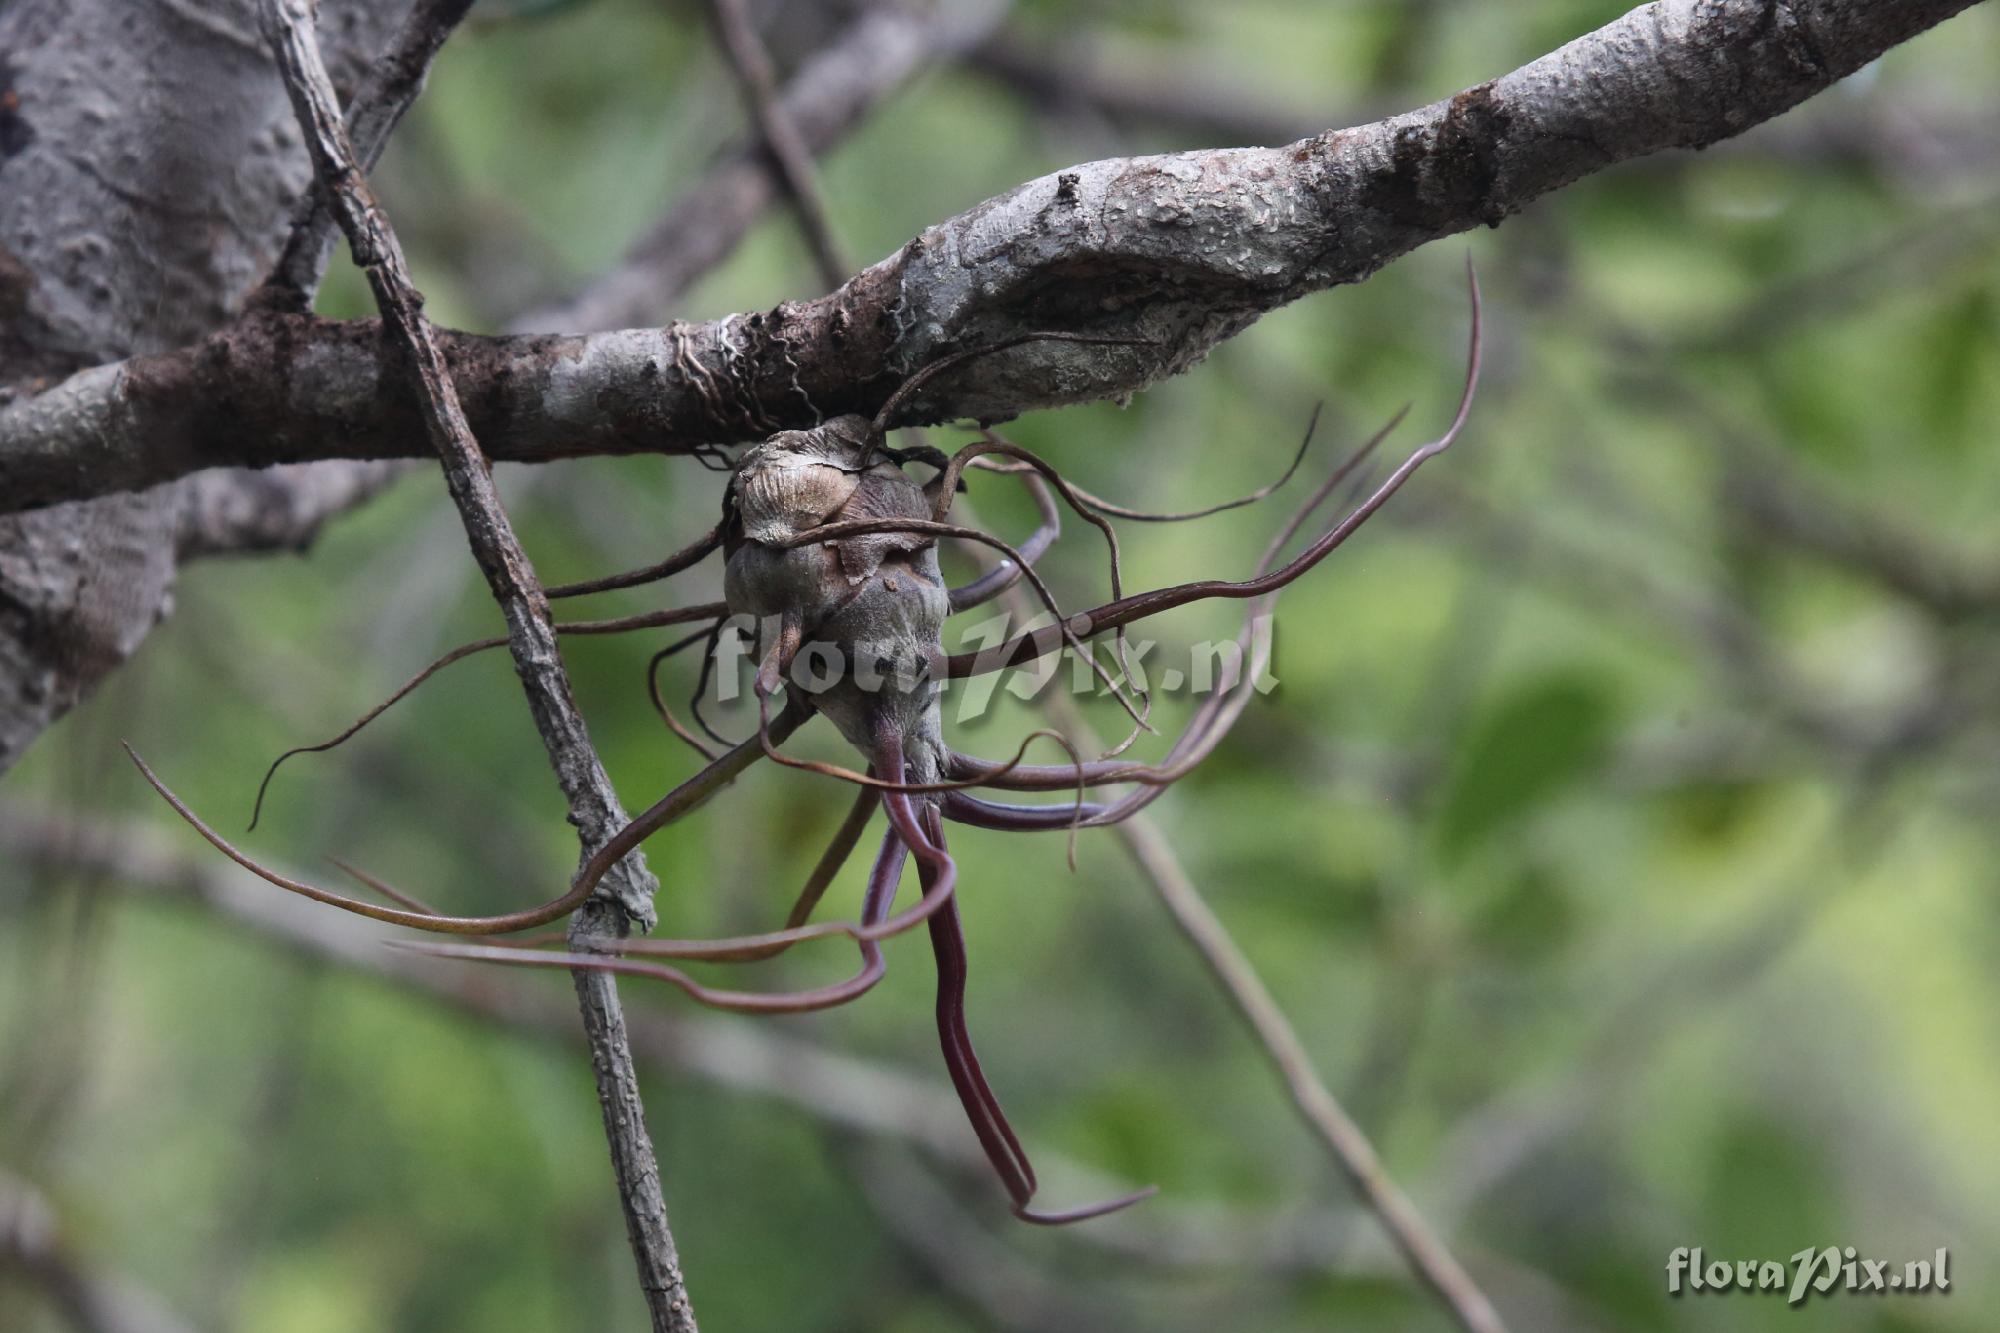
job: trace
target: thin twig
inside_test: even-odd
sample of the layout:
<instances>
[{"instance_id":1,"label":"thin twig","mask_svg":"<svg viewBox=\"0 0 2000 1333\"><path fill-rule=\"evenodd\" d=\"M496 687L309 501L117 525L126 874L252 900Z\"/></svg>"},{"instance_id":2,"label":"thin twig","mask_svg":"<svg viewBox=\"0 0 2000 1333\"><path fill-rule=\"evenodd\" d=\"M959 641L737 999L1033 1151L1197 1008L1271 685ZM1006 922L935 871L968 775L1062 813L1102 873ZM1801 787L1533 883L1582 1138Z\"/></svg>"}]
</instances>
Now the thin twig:
<instances>
[{"instance_id":1,"label":"thin twig","mask_svg":"<svg viewBox=\"0 0 2000 1333\"><path fill-rule=\"evenodd\" d=\"M396 127L422 90L432 63L444 43L471 6L473 0L416 0L387 51L371 68L368 77L348 106L345 125L362 170L372 172ZM337 223L327 206L325 190L315 180L296 208L285 247L252 302L265 308L308 311L333 249Z\"/></svg>"},{"instance_id":2,"label":"thin twig","mask_svg":"<svg viewBox=\"0 0 2000 1333\"><path fill-rule=\"evenodd\" d=\"M788 201L797 213L821 279L829 289L839 286L851 269L834 239L811 150L793 119L781 104L775 66L748 12L746 0L711 0L710 8L721 43L736 74L747 107Z\"/></svg>"},{"instance_id":3,"label":"thin twig","mask_svg":"<svg viewBox=\"0 0 2000 1333\"><path fill-rule=\"evenodd\" d=\"M522 316L513 326L530 331L621 327L661 320L688 286L728 256L754 221L783 191L784 180L768 168L768 155L754 138L730 150L630 247L622 261L572 298ZM924 69L952 58L989 36L1009 7L1008 0L979 0L926 12L900 5L873 5L830 45L803 63L784 88L777 106L813 153L824 153Z\"/></svg>"},{"instance_id":4,"label":"thin twig","mask_svg":"<svg viewBox=\"0 0 2000 1333\"><path fill-rule=\"evenodd\" d=\"M1321 1140L1421 1279L1440 1298L1466 1333L1504 1333L1505 1326L1494 1307L1392 1179L1360 1126L1349 1116L1319 1076L1303 1043L1251 964L1185 872L1152 818L1142 814L1118 826L1119 836L1183 934L1198 952L1281 1074L1298 1111Z\"/></svg>"},{"instance_id":5,"label":"thin twig","mask_svg":"<svg viewBox=\"0 0 2000 1333\"><path fill-rule=\"evenodd\" d=\"M1297 1109L1424 1284L1434 1292L1466 1333L1505 1333L1505 1326L1493 1305L1388 1174L1368 1138L1320 1078L1302 1041L1254 968L1183 869L1163 833L1149 816L1141 812L1115 827L1130 856L1278 1070ZM1058 728L1085 744L1094 745L1087 723L1067 697L1052 691L1045 704Z\"/></svg>"},{"instance_id":6,"label":"thin twig","mask_svg":"<svg viewBox=\"0 0 2000 1333\"><path fill-rule=\"evenodd\" d=\"M135 901L187 904L308 960L384 982L512 1035L561 1040L572 1036L574 1019L549 993L534 987L493 985L487 973L387 947L368 922L263 890L211 857L188 856L154 830L0 801L0 844L10 865L104 876ZM733 1093L769 1099L836 1129L897 1143L955 1171L983 1177L989 1168L980 1148L964 1132L964 1116L953 1090L937 1080L816 1044L761 1021L666 1012L650 1006L633 1012L630 1037L639 1056ZM1319 1209L1272 1218L1234 1207L1161 1201L1141 1213L1125 1215L1072 1234L1121 1258L1159 1267L1200 1269L1249 1268L1262 1275L1306 1276L1324 1271L1327 1238L1357 1220L1346 1211ZM1038 1168L1078 1194L1101 1193L1113 1183L1102 1172L1049 1146L1033 1148Z\"/></svg>"},{"instance_id":7,"label":"thin twig","mask_svg":"<svg viewBox=\"0 0 2000 1333\"><path fill-rule=\"evenodd\" d=\"M563 669L548 602L500 504L489 466L463 414L450 371L425 320L400 245L370 191L345 131L314 33L312 0L267 0L262 15L290 98L332 210L346 234L422 404L426 434L438 454L473 550L508 624L509 642L529 703L587 854L628 821L592 744ZM694 1333L696 1326L669 1225L615 982L606 973L580 968L574 975L628 1232L655 1333ZM592 900L571 919L574 948L590 952L598 940L626 933L629 917L650 925L652 879L636 851L605 882L615 897Z\"/></svg>"},{"instance_id":8,"label":"thin twig","mask_svg":"<svg viewBox=\"0 0 2000 1333\"><path fill-rule=\"evenodd\" d=\"M562 1041L573 1031L564 1007L538 988L493 986L479 972L438 964L404 950L386 949L365 922L260 890L210 858L187 856L150 828L79 819L65 812L0 802L0 843L16 866L103 876L133 900L190 904L317 964L327 964L386 983L510 1035ZM857 1134L914 1149L935 1162L973 1176L988 1170L983 1153L964 1136L962 1112L950 1088L884 1063L829 1049L755 1021L679 1015L648 1009L634 1014L631 1039L640 1056L730 1092L773 1100L842 1134ZM1393 1255L1373 1247L1341 1253L1332 1242L1363 1220L1351 1210L1314 1208L1274 1216L1226 1205L1160 1200L1141 1212L1122 1215L1072 1233L1081 1242L1151 1271L1248 1272L1259 1281L1318 1278L1337 1257L1347 1270L1389 1276ZM1044 1144L1033 1151L1044 1174L1061 1178L1072 1192L1101 1192L1111 1184L1096 1169ZM1550 1278L1487 1253L1482 1266L1550 1289Z\"/></svg>"}]
</instances>

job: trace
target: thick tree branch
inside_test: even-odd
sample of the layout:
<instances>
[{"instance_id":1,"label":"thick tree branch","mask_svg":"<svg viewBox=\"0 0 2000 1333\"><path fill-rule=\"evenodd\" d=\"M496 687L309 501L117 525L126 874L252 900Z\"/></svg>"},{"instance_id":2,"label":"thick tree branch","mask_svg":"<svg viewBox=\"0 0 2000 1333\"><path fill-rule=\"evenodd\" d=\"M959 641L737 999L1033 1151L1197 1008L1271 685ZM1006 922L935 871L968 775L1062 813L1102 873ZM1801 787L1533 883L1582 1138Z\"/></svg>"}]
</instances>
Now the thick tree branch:
<instances>
[{"instance_id":1,"label":"thick tree branch","mask_svg":"<svg viewBox=\"0 0 2000 1333\"><path fill-rule=\"evenodd\" d=\"M233 319L238 299L269 265L277 227L308 175L276 75L256 40L255 0L209 0L200 7L131 5L124 0L12 0L0 8L0 91L8 129L0 146L0 402L97 362L186 345ZM149 490L0 516L0 772L139 644L170 606L178 556L253 545L301 545L334 505L358 499L379 468L336 463L278 474L217 471ZM326 34L330 62L350 76L373 56L408 0L346 0ZM0 500L12 495L12 471L0 463Z\"/></svg>"},{"instance_id":2,"label":"thick tree branch","mask_svg":"<svg viewBox=\"0 0 2000 1333\"><path fill-rule=\"evenodd\" d=\"M125 156L126 126L104 127L83 110L96 102L49 93L85 67L108 89L185 71L202 104L229 104L215 61L237 74L245 44L211 29L239 30L221 18L191 35L171 13L158 16L169 32L219 40L216 51L186 50L135 75L102 35L105 22L144 50L115 0L70 6L75 32L36 30L25 3L6 13L48 44L14 41L33 77L14 86L35 147L4 166L33 174L47 162L71 164L84 175L55 185L46 171L15 191L0 189L0 378L50 377L138 347L172 346L208 332L231 312L223 302L156 301L163 254L179 256L178 268L228 270L221 294L233 301L255 276L214 244L205 220L217 209L154 202L163 187L176 200L220 177L263 211L219 191L244 216L229 231L262 257L284 198L270 191L273 175L298 192L288 106L274 96L285 123L245 128L242 144L203 126L199 142L214 145L208 172L177 169L166 187L107 178L94 164ZM395 476L380 462L328 462L296 467L202 470L176 485L8 516L10 492L0 483L0 598L23 609L18 626L0 611L0 770L139 642L164 610L176 558L306 547L327 519L367 499ZM928 63L950 58L987 33L1006 7L997 1L933 15L888 8L873 9L803 67L785 94L813 143L826 146ZM727 154L618 269L579 298L611 313L576 325L639 321L728 254L774 193L769 174L754 147ZM346 110L358 151L370 162L412 97L462 0L426 0L412 8ZM288 289L316 284L324 263L329 216L321 209L294 230L258 304L284 311L297 306ZM145 218L175 224L166 237L127 238L90 253L144 259L139 272L96 273L74 265L76 228L115 232L121 203ZM135 305L96 308L108 323L83 338L44 311L86 306L69 286L137 296ZM334 30L356 58L371 35L350 3ZM83 201L60 227L35 231L47 218L49 199ZM248 68L258 94L237 99L255 106L277 83L262 61ZM153 116L142 116L141 149L129 158L146 163L159 142ZM157 102L177 108L189 99L161 88ZM19 228L9 228L8 201L21 202ZM255 0L229 0L242 8L248 32ZM99 185L118 188L108 199L92 194ZM384 11L398 0L364 0ZM0 384L0 405L17 392Z\"/></svg>"},{"instance_id":3,"label":"thick tree branch","mask_svg":"<svg viewBox=\"0 0 2000 1333\"><path fill-rule=\"evenodd\" d=\"M50 508L0 524L0 598L29 609L23 624L0 631L0 695L0 752L2 770L50 720L136 645L166 605L177 561L205 555L305 548L326 520L370 498L393 479L393 465L367 461L253 470L209 470L144 495ZM51 157L75 164L127 208L167 221L167 240L129 238L101 253L140 255L140 269L105 291L131 290L144 304L135 310L107 309L102 327L64 327L59 275L76 281L71 242L51 255L26 245L18 258L0 246L0 288L14 282L21 290L0 297L0 352L13 347L0 378L74 366L93 336L117 347L179 341L190 333L185 314L165 317L177 333L163 341L149 329L165 307L219 323L233 289L203 289L203 301L162 302L149 294L177 268L199 273L225 268L232 256L215 242L208 209L191 203L208 191L242 216L231 234L254 250L262 230L250 221L259 208L282 208L267 158L291 153L290 127L278 118L266 135L244 126L249 151L223 140L203 174L184 161L168 180L143 190L105 175L106 163L119 162L122 133L83 113L79 123L65 124L65 113L96 103L66 86L57 98L38 94L31 80L23 104L36 139L83 146ZM422 0L356 96L352 110L367 152L375 154L416 91L460 0ZM202 33L232 50L154 60L145 74L165 82L176 69L205 105L230 103L215 61L234 72L241 66L239 28L219 11ZM135 36L128 51L107 54L101 37L67 52L59 40L43 50L36 74L60 86L65 58L96 66L138 56L149 47ZM309 290L325 264L325 233L308 237L309 226L331 226L321 211L315 223L300 222L281 268ZM74 190L39 195L26 184L29 227L63 199L89 204L82 216L109 232L117 226L117 212ZM157 149L157 111L134 117L147 154ZM349 44L366 41L361 12L349 10L339 26ZM184 112L189 99L157 95L160 103ZM276 87L267 69L255 68L256 80ZM95 639L90 653L77 653L74 644ZM78 27L88 32L90 15L77 14ZM115 67L107 81L124 87Z\"/></svg>"},{"instance_id":4,"label":"thick tree branch","mask_svg":"<svg viewBox=\"0 0 2000 1333\"><path fill-rule=\"evenodd\" d=\"M587 857L629 822L592 745L562 664L547 599L499 501L488 463L464 418L451 376L424 316L399 243L366 184L320 56L312 20L312 0L266 0L264 15L272 46L325 196L370 284L422 412L426 437L442 462L446 483L463 519L470 545L508 622L508 644ZM606 972L579 968L574 975L628 1233L655 1333L694 1333L696 1326L670 1229L615 980ZM571 947L586 951L627 932L627 917L651 926L653 880L635 851L605 878L609 900L594 899L571 920Z\"/></svg>"},{"instance_id":5,"label":"thick tree branch","mask_svg":"<svg viewBox=\"0 0 2000 1333\"><path fill-rule=\"evenodd\" d=\"M905 425L962 416L988 419L1131 392L1186 368L1269 310L1335 284L1356 281L1424 242L1504 219L1544 194L1624 159L1669 148L1705 146L1786 110L1973 0L1915 0L1888 6L1855 0L1658 0L1521 69L1415 112L1288 145L1100 161L1031 182L927 231L826 298L696 325L561 337L441 337L473 426L494 458L540 461L587 453L678 452L805 425L833 412L872 412L905 375L942 354L1033 330L1062 329L1144 339L1143 347L1036 343L964 367L910 402ZM422 425L401 394L382 392L391 364L373 323L341 324L296 317L246 321L191 349L88 371L0 413L0 503L19 508L148 484L204 467L413 454Z\"/></svg>"}]
</instances>

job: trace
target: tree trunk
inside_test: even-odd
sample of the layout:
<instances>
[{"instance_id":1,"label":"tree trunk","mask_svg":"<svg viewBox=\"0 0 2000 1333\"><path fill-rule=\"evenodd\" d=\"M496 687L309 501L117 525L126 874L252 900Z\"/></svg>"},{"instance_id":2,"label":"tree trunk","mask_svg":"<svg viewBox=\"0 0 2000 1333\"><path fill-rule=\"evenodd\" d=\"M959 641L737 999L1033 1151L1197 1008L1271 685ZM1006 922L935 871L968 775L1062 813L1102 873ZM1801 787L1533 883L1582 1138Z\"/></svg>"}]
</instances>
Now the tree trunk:
<instances>
[{"instance_id":1,"label":"tree trunk","mask_svg":"<svg viewBox=\"0 0 2000 1333\"><path fill-rule=\"evenodd\" d=\"M14 0L0 8L0 399L98 363L184 345L224 325L275 256L309 167L249 0ZM0 517L0 771L134 650L168 609L178 559L210 551L302 545L322 518L367 493L383 471L337 463L259 473L220 471L125 494ZM341 0L322 15L322 41L344 88L375 54L403 7L394 0Z\"/></svg>"}]
</instances>

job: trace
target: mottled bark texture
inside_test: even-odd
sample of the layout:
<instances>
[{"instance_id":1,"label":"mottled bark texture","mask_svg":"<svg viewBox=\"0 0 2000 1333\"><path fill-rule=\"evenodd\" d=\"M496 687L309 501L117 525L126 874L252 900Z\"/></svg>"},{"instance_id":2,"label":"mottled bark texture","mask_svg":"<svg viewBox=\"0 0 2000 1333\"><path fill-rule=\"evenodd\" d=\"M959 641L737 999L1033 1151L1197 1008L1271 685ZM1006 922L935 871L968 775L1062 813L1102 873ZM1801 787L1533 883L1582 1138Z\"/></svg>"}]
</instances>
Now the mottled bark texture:
<instances>
[{"instance_id":1,"label":"mottled bark texture","mask_svg":"<svg viewBox=\"0 0 2000 1333\"><path fill-rule=\"evenodd\" d=\"M225 324L273 258L307 169L276 73L258 37L252 0L13 0L0 8L0 401L93 364L187 345ZM252 474L219 472L130 494L111 493L180 477L185 467L103 489L75 474L54 493L33 494L10 458L0 466L0 769L136 646L169 605L177 560L190 554L303 545L322 519L378 485L383 469L335 465ZM403 5L397 0L348 0L326 14L322 36L343 85L374 55ZM20 514L25 502L84 499Z\"/></svg>"},{"instance_id":2,"label":"mottled bark texture","mask_svg":"<svg viewBox=\"0 0 2000 1333\"><path fill-rule=\"evenodd\" d=\"M539 461L590 453L683 452L701 444L739 442L843 412L871 413L905 374L942 354L1038 328L1143 338L1145 346L1031 344L944 375L903 414L910 424L959 417L1000 419L1028 410L1129 393L1189 366L1268 310L1334 284L1356 281L1424 242L1502 219L1544 194L1617 161L1668 148L1704 146L1784 111L1913 35L1967 7L1972 0L1792 0L1660 0L1512 73L1406 115L1273 148L1234 149L1093 162L1028 183L932 228L826 297L700 324L565 336L447 336L443 342L471 422L492 457ZM93 370L0 414L0 463L15 507L138 486L208 466L410 455L424 437L405 395L381 392L389 365L375 326L292 317L245 321L187 350Z\"/></svg>"}]
</instances>

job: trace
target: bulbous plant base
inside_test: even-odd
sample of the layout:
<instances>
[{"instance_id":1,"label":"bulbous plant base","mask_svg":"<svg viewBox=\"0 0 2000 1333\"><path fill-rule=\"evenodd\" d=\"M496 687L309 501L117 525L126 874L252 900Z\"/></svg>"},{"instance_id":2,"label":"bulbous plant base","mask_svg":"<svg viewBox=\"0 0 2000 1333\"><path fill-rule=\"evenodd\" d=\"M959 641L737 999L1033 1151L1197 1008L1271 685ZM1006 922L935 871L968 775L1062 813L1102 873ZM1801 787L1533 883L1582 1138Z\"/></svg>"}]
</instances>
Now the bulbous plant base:
<instances>
[{"instance_id":1,"label":"bulbous plant base","mask_svg":"<svg viewBox=\"0 0 2000 1333\"><path fill-rule=\"evenodd\" d=\"M1472 326L1464 387L1448 430L1411 453L1341 518L1283 565L1278 554L1402 420L1400 412L1325 480L1279 530L1250 579L1208 580L1125 596L1110 516L1157 520L1192 518L1260 498L1271 490L1183 515L1150 515L1112 505L1069 485L1051 465L990 432L955 455L887 447L883 426L918 385L975 355L993 354L1025 339L946 357L912 376L872 422L852 415L772 436L745 452L733 467L719 528L655 567L550 592L577 595L671 576L719 549L725 554L725 602L611 621L557 625L569 633L603 633L704 620L708 627L656 654L648 667L698 640L713 644L734 616L754 623L758 734L716 756L661 705L667 724L711 761L597 849L560 897L498 917L448 917L371 875L349 871L396 906L346 896L266 869L207 825L134 754L135 765L173 809L218 850L274 885L348 911L426 932L489 937L484 944L407 944L427 954L524 966L591 969L664 981L709 1007L752 1013L802 1012L846 1004L869 992L886 972L882 941L925 924L939 971L937 1021L943 1058L975 1134L1022 1220L1056 1225L1102 1215L1145 1198L1151 1190L1055 1214L1032 1209L1035 1173L981 1070L965 1018L967 951L955 898L959 871L945 841L946 820L1013 832L1099 827L1131 817L1215 749L1248 703L1269 646L1251 627L1281 591L1339 547L1421 467L1459 437L1476 391L1482 354L1480 289L1468 266ZM694 810L761 756L859 785L861 794L780 930L719 940L607 940L607 953L572 954L561 935L501 939L554 921L581 905L615 864L653 833ZM1121 759L1122 744L1099 758L1058 765L1025 765L1022 750L1003 763L954 752L943 735L940 695L944 680L1007 668L1065 647L1082 653L1143 729L1146 701L1126 696L1087 642L1178 606L1218 597L1249 602L1236 677L1204 700L1158 764ZM804 991L768 992L711 988L664 960L744 963L770 958L804 942L841 937L858 944L861 966L846 980ZM1054 495L1103 534L1110 552L1112 601L1066 616L1033 565L1060 533ZM954 497L970 468L1016 474L1037 502L1042 524L1018 547L949 520ZM949 615L985 604L1025 579L1054 616L1052 624L975 655L946 656L941 643ZM888 816L857 920L808 923L811 913L879 807ZM869 764L866 773L785 755L779 746L813 714L824 714ZM938 543L947 538L986 545L1005 557L979 578L952 590L939 572ZM339 744L443 666L496 640L449 652L320 750ZM1076 792L1069 804L1005 805L972 794L977 789ZM915 859L922 893L910 907L891 913L905 861ZM1108 803L1085 801L1085 788L1131 787ZM920 463L936 473L921 484L906 469Z\"/></svg>"}]
</instances>

